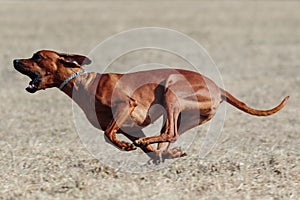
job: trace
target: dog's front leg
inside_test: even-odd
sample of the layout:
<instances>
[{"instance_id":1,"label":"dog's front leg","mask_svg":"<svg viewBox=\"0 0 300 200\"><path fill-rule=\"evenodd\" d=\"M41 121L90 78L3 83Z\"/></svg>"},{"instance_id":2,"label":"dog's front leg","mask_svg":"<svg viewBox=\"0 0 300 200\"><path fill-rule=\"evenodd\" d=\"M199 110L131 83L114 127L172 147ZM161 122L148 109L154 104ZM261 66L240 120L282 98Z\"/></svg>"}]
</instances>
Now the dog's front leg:
<instances>
[{"instance_id":1,"label":"dog's front leg","mask_svg":"<svg viewBox=\"0 0 300 200\"><path fill-rule=\"evenodd\" d=\"M119 103L114 110L114 115L112 120L105 131L105 135L110 142L111 142L119 148L123 150L128 151L135 150L136 148L133 143L131 143L120 141L117 139L116 134L119 129L129 116L130 113L128 108L129 108L128 104L124 103Z\"/></svg>"}]
</instances>

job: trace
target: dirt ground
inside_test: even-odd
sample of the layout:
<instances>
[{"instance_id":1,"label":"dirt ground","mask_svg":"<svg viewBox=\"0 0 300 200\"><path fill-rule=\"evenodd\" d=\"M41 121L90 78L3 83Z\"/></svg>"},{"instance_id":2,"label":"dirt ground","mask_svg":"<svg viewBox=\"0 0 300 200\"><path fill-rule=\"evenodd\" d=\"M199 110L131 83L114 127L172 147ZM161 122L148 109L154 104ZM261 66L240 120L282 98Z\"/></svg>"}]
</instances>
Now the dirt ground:
<instances>
[{"instance_id":1,"label":"dirt ground","mask_svg":"<svg viewBox=\"0 0 300 200\"><path fill-rule=\"evenodd\" d=\"M52 1L38 2L8 1L0 3L0 86L0 157L0 199L195 199L300 199L300 175L300 110L299 106L300 92L300 1L257 1L253 2L225 1L125 1ZM127 173L121 172L94 158L86 149L79 139L73 119L71 100L57 89L51 89L31 95L24 90L29 80L14 70L12 64L13 58L28 57L40 49L52 49L64 52L73 52L87 54L99 43L110 36L125 30L147 26L165 27L177 30L195 39L205 47L220 70L226 89L249 105L260 109L269 108L278 104L284 96L291 95L290 100L283 110L270 117L253 117L227 105L226 121L221 135L215 147L207 157L199 159L198 154L204 128L197 127L198 135L192 147L187 152L188 156L179 159L170 165L159 170L142 173Z\"/></svg>"}]
</instances>

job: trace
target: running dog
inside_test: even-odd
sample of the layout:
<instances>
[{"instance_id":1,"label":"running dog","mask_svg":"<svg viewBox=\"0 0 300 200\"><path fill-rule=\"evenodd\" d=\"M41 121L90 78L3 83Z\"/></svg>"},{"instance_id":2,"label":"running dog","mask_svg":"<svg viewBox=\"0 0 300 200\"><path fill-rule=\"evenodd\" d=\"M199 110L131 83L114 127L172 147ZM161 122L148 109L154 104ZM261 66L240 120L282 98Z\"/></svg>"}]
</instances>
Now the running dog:
<instances>
[{"instance_id":1,"label":"running dog","mask_svg":"<svg viewBox=\"0 0 300 200\"><path fill-rule=\"evenodd\" d=\"M167 158L174 158L182 156L186 154L179 148L169 149L170 144L176 141L179 136L188 130L209 121L215 114L220 104L224 101L241 110L249 114L259 116L266 116L274 114L284 107L288 100L288 96L275 108L268 110L258 110L251 108L236 98L226 91L220 88L210 79L196 72L180 69L160 69L123 74L111 73L100 74L93 72L86 72L83 66L91 63L91 60L85 56L80 55L60 53L48 50L41 50L34 54L31 58L25 59L16 59L12 62L16 70L25 75L29 76L31 80L26 90L31 93L44 89L55 87L58 88L74 100L84 112L87 118L93 126L104 131L107 140L117 147L123 150L128 151L134 150L139 147L154 158L162 155ZM143 134L142 129L162 116L166 119L159 135L147 137ZM118 140L115 133L121 133L131 140L131 143ZM158 144L157 149L152 146L154 143Z\"/></svg>"}]
</instances>

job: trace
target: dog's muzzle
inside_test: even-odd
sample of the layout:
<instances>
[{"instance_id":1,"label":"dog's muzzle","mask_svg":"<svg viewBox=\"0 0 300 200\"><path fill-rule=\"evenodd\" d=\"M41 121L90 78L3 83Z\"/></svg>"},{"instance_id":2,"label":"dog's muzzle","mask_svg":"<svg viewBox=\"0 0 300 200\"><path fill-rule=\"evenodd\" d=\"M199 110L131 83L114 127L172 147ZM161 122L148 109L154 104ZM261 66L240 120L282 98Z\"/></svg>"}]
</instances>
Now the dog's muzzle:
<instances>
[{"instance_id":1,"label":"dog's muzzle","mask_svg":"<svg viewBox=\"0 0 300 200\"><path fill-rule=\"evenodd\" d=\"M26 91L33 93L37 91L40 82L40 78L41 76L39 72L27 70L25 65L21 62L23 61L19 59L15 59L13 62L14 68L21 73L25 75L26 75L31 78L31 81L30 81L28 86L26 87Z\"/></svg>"}]
</instances>

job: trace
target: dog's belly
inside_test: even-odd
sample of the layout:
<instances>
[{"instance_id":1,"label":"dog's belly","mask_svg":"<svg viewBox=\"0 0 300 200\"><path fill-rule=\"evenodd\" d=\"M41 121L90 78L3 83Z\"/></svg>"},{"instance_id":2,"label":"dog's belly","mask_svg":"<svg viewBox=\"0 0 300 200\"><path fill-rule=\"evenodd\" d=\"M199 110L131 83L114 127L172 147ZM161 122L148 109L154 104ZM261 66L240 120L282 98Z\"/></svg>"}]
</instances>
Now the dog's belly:
<instances>
[{"instance_id":1,"label":"dog's belly","mask_svg":"<svg viewBox=\"0 0 300 200\"><path fill-rule=\"evenodd\" d=\"M150 108L151 109L145 109L147 108L141 106L137 106L131 113L129 118L122 124L121 128L132 129L141 129L147 126L157 120L164 112L162 112L161 106L155 105ZM85 114L88 120L94 127L99 129L101 130L105 130L113 118L110 108L108 112L108 110L97 110L95 114L95 110L89 109L91 110L85 110Z\"/></svg>"},{"instance_id":2,"label":"dog's belly","mask_svg":"<svg viewBox=\"0 0 300 200\"><path fill-rule=\"evenodd\" d=\"M134 108L134 109L130 114L130 118L125 122L123 126L130 127L145 127L157 120L161 115L165 113L164 110L164 108L159 104L155 104L151 106L150 109L146 107L140 105Z\"/></svg>"}]
</instances>

